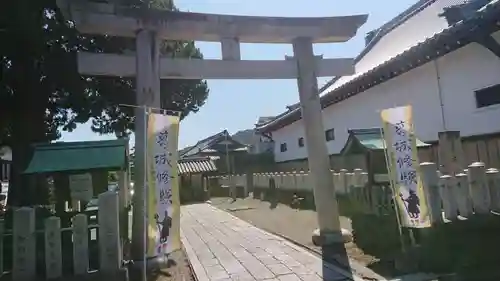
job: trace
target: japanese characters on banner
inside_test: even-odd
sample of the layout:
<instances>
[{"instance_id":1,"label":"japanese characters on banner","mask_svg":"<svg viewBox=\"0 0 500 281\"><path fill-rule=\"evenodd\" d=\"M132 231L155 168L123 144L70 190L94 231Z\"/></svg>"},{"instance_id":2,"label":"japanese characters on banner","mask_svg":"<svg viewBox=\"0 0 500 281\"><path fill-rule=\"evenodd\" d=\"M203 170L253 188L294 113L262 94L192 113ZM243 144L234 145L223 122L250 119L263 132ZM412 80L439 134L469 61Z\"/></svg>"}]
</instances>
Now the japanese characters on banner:
<instances>
[{"instance_id":1,"label":"japanese characters on banner","mask_svg":"<svg viewBox=\"0 0 500 281\"><path fill-rule=\"evenodd\" d=\"M177 163L178 161L178 139L179 117L154 113L149 113L148 124L147 156L148 166L148 230L147 257L153 257L168 253L180 249L180 212Z\"/></svg>"},{"instance_id":2,"label":"japanese characters on banner","mask_svg":"<svg viewBox=\"0 0 500 281\"><path fill-rule=\"evenodd\" d=\"M383 132L386 144L386 152L388 161L387 165L395 198L398 203L398 208L400 212L400 220L402 226L414 228L422 228L430 226L430 218L427 206L419 169L419 163L416 144L416 140L413 129L412 114L412 110L411 106L405 106L387 109L382 111L381 115L383 123Z\"/></svg>"}]
</instances>

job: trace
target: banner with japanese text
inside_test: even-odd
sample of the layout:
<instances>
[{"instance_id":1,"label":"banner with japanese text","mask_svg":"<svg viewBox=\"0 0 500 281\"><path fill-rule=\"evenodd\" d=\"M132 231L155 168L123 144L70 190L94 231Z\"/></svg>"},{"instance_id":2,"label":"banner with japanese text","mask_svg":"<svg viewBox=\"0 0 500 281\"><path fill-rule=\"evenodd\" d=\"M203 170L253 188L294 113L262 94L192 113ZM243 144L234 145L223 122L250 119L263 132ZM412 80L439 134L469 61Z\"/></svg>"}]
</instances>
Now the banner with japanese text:
<instances>
[{"instance_id":1,"label":"banner with japanese text","mask_svg":"<svg viewBox=\"0 0 500 281\"><path fill-rule=\"evenodd\" d=\"M401 226L413 228L424 228L430 226L430 217L423 188L419 166L419 162L412 118L412 106L403 106L382 110L381 115L383 123L383 133L386 145L387 166L395 199L398 205Z\"/></svg>"},{"instance_id":2,"label":"banner with japanese text","mask_svg":"<svg viewBox=\"0 0 500 281\"><path fill-rule=\"evenodd\" d=\"M153 257L170 253L181 248L180 233L180 213L178 167L177 168L178 156L178 145L179 117L155 113L149 113L148 122L147 155L148 171L147 175L148 187L148 228L147 257Z\"/></svg>"}]
</instances>

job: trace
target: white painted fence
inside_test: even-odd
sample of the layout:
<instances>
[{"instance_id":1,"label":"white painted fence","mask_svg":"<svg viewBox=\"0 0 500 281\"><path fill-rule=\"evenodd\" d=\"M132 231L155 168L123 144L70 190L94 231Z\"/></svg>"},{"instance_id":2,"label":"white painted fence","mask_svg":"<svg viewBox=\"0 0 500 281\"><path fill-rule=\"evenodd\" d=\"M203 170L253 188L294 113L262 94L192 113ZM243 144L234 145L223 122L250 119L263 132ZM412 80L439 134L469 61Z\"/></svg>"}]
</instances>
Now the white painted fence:
<instances>
[{"instance_id":1,"label":"white painted fence","mask_svg":"<svg viewBox=\"0 0 500 281\"><path fill-rule=\"evenodd\" d=\"M62 277L63 271L63 265L62 232L72 231L73 257L73 263L74 275L84 275L89 273L89 229L98 228L98 232L100 271L114 273L120 269L122 262L122 255L119 224L119 208L118 193L109 191L99 195L98 225L88 225L87 214L77 214L72 219L72 226L68 228L61 228L60 218L53 216L45 219L43 231L35 229L35 209L27 207L23 207L14 211L13 218L13 227L11 235L13 235L13 256L12 281L26 281L33 280L37 277L36 266L36 233L44 232L44 247L46 279L54 279ZM3 267L3 239L0 239L0 272L4 272ZM0 238L9 235L4 229L3 220L0 224Z\"/></svg>"},{"instance_id":2,"label":"white painted fence","mask_svg":"<svg viewBox=\"0 0 500 281\"><path fill-rule=\"evenodd\" d=\"M253 181L254 187L261 188L269 188L269 181L273 178L277 189L290 190L312 191L312 183L308 172L299 171L301 172L290 172L268 173L257 173L253 175ZM368 180L368 174L360 169L356 169L351 173L344 169L343 169L338 172L332 170L331 173L337 193L346 194L350 186L363 186Z\"/></svg>"},{"instance_id":3,"label":"white painted fence","mask_svg":"<svg viewBox=\"0 0 500 281\"><path fill-rule=\"evenodd\" d=\"M486 169L485 164L481 162L475 162L470 165L460 173L453 175L443 175L438 171L435 163L421 163L420 167L424 177L424 187L426 191L431 212L431 219L434 224L465 219L475 215L487 214L500 212L500 173L496 168Z\"/></svg>"}]
</instances>

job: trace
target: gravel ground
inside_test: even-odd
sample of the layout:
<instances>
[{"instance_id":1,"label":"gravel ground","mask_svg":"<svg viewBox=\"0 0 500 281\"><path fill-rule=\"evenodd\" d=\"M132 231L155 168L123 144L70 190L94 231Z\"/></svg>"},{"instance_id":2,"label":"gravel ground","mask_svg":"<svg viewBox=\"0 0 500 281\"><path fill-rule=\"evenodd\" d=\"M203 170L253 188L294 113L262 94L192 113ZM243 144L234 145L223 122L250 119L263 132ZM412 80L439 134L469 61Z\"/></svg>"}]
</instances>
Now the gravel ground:
<instances>
[{"instance_id":1,"label":"gravel ground","mask_svg":"<svg viewBox=\"0 0 500 281\"><path fill-rule=\"evenodd\" d=\"M318 227L316 215L316 211L306 210L297 210L283 204L279 204L273 209L270 208L270 203L248 197L244 199L237 199L234 203L227 197L211 198L212 205L227 211L240 218L260 228L273 233L284 236L297 243L320 253L323 250L312 243L311 236L312 232ZM348 243L344 249L350 259L353 259L363 266L368 266L378 260L374 257L366 254L353 243ZM352 231L350 218L344 217L340 217L340 222L342 227Z\"/></svg>"}]
</instances>

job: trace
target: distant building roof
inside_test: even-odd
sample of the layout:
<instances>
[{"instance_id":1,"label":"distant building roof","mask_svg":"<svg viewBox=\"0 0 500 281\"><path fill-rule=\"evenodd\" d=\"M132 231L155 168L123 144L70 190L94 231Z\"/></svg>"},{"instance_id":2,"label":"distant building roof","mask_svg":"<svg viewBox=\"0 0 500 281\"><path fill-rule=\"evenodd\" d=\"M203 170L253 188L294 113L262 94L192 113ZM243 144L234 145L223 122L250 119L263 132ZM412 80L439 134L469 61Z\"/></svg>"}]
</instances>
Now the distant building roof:
<instances>
[{"instance_id":1,"label":"distant building roof","mask_svg":"<svg viewBox=\"0 0 500 281\"><path fill-rule=\"evenodd\" d=\"M259 117L258 122L257 120L257 124L264 124L276 118L275 116L265 116L263 117Z\"/></svg>"},{"instance_id":2,"label":"distant building roof","mask_svg":"<svg viewBox=\"0 0 500 281\"><path fill-rule=\"evenodd\" d=\"M248 145L252 145L254 144L255 136L255 130L253 129L248 129L246 130L242 130L237 132L231 136L233 140L234 140L242 144Z\"/></svg>"},{"instance_id":3,"label":"distant building roof","mask_svg":"<svg viewBox=\"0 0 500 281\"><path fill-rule=\"evenodd\" d=\"M248 147L244 144L240 143L232 138L226 130L208 137L198 142L194 145L185 150L181 155L179 155L180 159L193 156L203 151L208 152L210 151L206 149L210 149L218 144L220 144L225 141L232 142L231 149L232 150ZM218 146L217 150L225 149Z\"/></svg>"},{"instance_id":4,"label":"distant building roof","mask_svg":"<svg viewBox=\"0 0 500 281\"><path fill-rule=\"evenodd\" d=\"M200 173L213 172L217 171L216 165L215 164L213 160L208 157L202 157L200 158L187 158L179 160L178 165L178 172L180 175L185 174L191 174Z\"/></svg>"},{"instance_id":5,"label":"distant building roof","mask_svg":"<svg viewBox=\"0 0 500 281\"><path fill-rule=\"evenodd\" d=\"M386 148L386 144L383 138L381 128L370 128L366 129L361 129L349 130L349 136L344 147L339 154L345 154L355 152L359 152L359 150L382 150ZM417 138L416 141L418 147L425 147L430 145L423 142Z\"/></svg>"},{"instance_id":6,"label":"distant building roof","mask_svg":"<svg viewBox=\"0 0 500 281\"><path fill-rule=\"evenodd\" d=\"M481 26L481 31L491 33L499 30L500 26L496 24L500 14L500 0L472 0L468 1L458 0L421 0L395 18L378 29L376 33L364 49L356 59L356 74L349 76L336 77L329 82L320 90L322 107L324 108L344 100L395 77L468 44L474 40L472 35L476 35L477 31L474 27ZM287 106L288 110L267 123L257 126L258 130L264 132L273 131L301 119L300 107L296 106ZM442 17L442 13L445 9L457 5L464 9L473 7L472 11L467 12L465 19L452 24L448 23L447 19Z\"/></svg>"}]
</instances>

